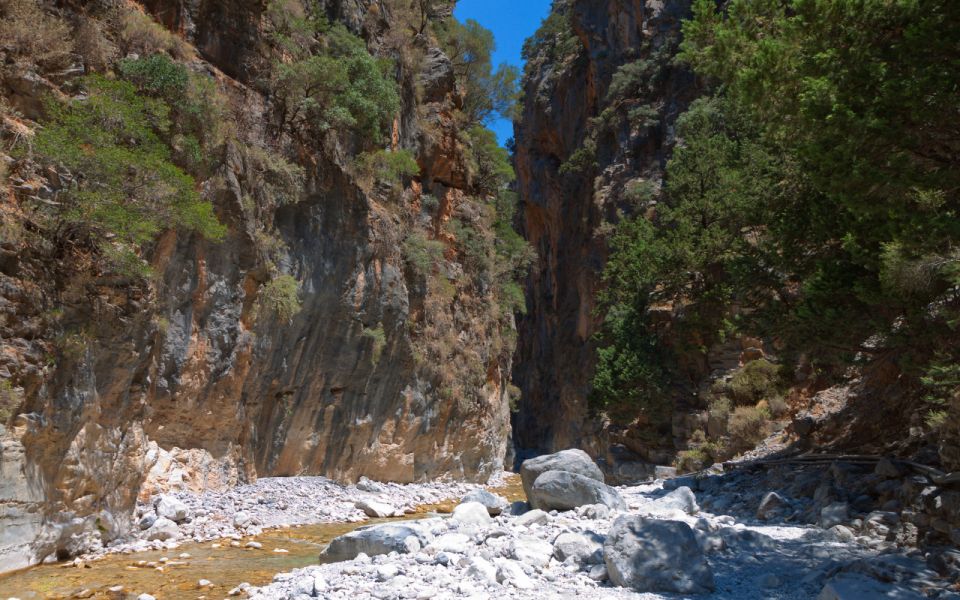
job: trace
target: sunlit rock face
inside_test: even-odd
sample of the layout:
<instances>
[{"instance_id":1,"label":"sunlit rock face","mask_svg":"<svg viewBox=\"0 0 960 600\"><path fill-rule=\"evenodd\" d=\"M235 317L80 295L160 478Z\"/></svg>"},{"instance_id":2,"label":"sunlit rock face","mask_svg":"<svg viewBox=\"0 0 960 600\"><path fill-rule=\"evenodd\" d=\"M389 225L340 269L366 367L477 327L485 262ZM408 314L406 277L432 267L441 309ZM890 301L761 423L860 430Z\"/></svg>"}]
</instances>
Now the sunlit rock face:
<instances>
[{"instance_id":1,"label":"sunlit rock face","mask_svg":"<svg viewBox=\"0 0 960 600\"><path fill-rule=\"evenodd\" d=\"M154 277L145 285L94 277L67 286L68 269L37 248L2 249L20 255L0 267L0 368L10 372L18 399L15 414L0 429L0 571L24 566L54 555L74 555L86 544L104 543L128 530L134 501L168 489L193 490L219 489L261 476L315 474L352 482L360 477L407 482L446 476L479 481L501 468L507 448L509 408L505 390L511 367L512 320L490 310L494 302L466 276L456 252L448 247L441 271L449 289L443 298L404 260L403 242L412 227L431 233L469 204L469 169L450 114L463 102L448 60L432 39L422 36L408 43L422 46L421 71L401 74L402 108L393 126L393 142L414 150L424 176L403 190L364 189L350 175L350 151L335 144L299 157L308 166L301 198L252 218L243 204L262 185L244 154L230 147L218 172L203 184L229 234L221 244L167 232L148 251ZM145 2L159 21L195 45L200 68L212 74L226 94L246 138L274 144L268 101L246 70L261 48L263 2L228 1ZM289 320L258 311L257 290L265 280L260 235L267 227L283 242L276 267L298 280L302 308ZM385 2L321 2L329 16L363 37L375 55L393 32ZM63 353L44 325L54 305L63 330L78 332ZM422 195L439 199L438 211L421 210ZM449 13L449 7L438 1L433 19Z\"/></svg>"}]
</instances>

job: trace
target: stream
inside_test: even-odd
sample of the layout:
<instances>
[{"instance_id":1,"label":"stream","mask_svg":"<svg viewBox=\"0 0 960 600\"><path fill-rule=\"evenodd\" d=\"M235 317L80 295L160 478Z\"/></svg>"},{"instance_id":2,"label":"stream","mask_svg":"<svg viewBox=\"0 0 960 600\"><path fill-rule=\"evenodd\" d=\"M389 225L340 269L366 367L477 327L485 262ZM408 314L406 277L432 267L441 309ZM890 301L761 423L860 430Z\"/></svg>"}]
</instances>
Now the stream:
<instances>
[{"instance_id":1,"label":"stream","mask_svg":"<svg viewBox=\"0 0 960 600\"><path fill-rule=\"evenodd\" d=\"M415 513L391 519L373 519L358 523L324 523L264 531L261 535L241 539L239 547L230 546L230 539L202 542L184 542L177 549L108 555L98 560L86 562L79 569L73 561L36 566L0 576L0 599L15 598L22 600L55 600L77 598L121 600L147 593L161 600L189 600L225 598L230 590L243 582L257 586L269 583L275 574L318 563L318 556L323 547L336 537L362 526L391 521L409 520L452 511L458 499L442 503L418 507ZM506 486L489 489L511 501L525 499L519 477L513 475ZM212 582L212 586L200 589L197 584L202 578ZM263 545L258 549L243 547L251 540Z\"/></svg>"}]
</instances>

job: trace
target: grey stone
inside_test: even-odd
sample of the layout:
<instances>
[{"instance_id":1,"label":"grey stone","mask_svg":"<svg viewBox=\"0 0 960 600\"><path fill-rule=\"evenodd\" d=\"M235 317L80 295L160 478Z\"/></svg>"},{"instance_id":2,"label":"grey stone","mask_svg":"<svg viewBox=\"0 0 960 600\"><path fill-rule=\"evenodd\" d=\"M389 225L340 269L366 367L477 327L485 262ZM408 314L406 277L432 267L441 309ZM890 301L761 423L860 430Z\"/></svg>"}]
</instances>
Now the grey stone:
<instances>
[{"instance_id":1,"label":"grey stone","mask_svg":"<svg viewBox=\"0 0 960 600\"><path fill-rule=\"evenodd\" d=\"M905 474L904 470L891 460L888 458L882 458L877 464L875 468L874 473L879 476L888 479L899 479Z\"/></svg>"},{"instance_id":2,"label":"grey stone","mask_svg":"<svg viewBox=\"0 0 960 600\"><path fill-rule=\"evenodd\" d=\"M841 525L845 523L849 520L849 507L846 503L838 502L829 504L829 505L821 509L820 514L820 525L825 529L829 529L837 525Z\"/></svg>"},{"instance_id":3,"label":"grey stone","mask_svg":"<svg viewBox=\"0 0 960 600\"><path fill-rule=\"evenodd\" d=\"M655 478L659 480L664 479L675 477L677 473L677 469L673 467L663 466L657 465L654 470Z\"/></svg>"},{"instance_id":4,"label":"grey stone","mask_svg":"<svg viewBox=\"0 0 960 600\"><path fill-rule=\"evenodd\" d=\"M521 466L520 473L525 494L529 500L535 480L543 473L550 471L563 471L580 475L604 483L603 473L593 460L584 451L577 449L570 449L552 454L540 456L524 461Z\"/></svg>"},{"instance_id":5,"label":"grey stone","mask_svg":"<svg viewBox=\"0 0 960 600\"><path fill-rule=\"evenodd\" d=\"M151 511L143 515L138 522L139 530L144 530L148 529L155 523L158 518L155 512Z\"/></svg>"},{"instance_id":6,"label":"grey stone","mask_svg":"<svg viewBox=\"0 0 960 600\"><path fill-rule=\"evenodd\" d=\"M179 527L173 521L165 517L159 517L149 529L145 532L147 540L152 541L156 540L161 541L171 540L180 537Z\"/></svg>"},{"instance_id":7,"label":"grey stone","mask_svg":"<svg viewBox=\"0 0 960 600\"><path fill-rule=\"evenodd\" d=\"M817 600L923 600L923 596L904 587L882 583L874 579L857 574L842 573L828 582L817 597Z\"/></svg>"},{"instance_id":8,"label":"grey stone","mask_svg":"<svg viewBox=\"0 0 960 600\"><path fill-rule=\"evenodd\" d=\"M602 561L602 544L598 541L578 533L566 532L559 535L553 543L553 553L557 560L562 562L570 558L581 564L594 564Z\"/></svg>"},{"instance_id":9,"label":"grey stone","mask_svg":"<svg viewBox=\"0 0 960 600\"><path fill-rule=\"evenodd\" d=\"M176 523L183 522L189 518L189 509L184 503L172 496L166 495L162 495L157 501L155 507L156 512L159 517L164 517Z\"/></svg>"},{"instance_id":10,"label":"grey stone","mask_svg":"<svg viewBox=\"0 0 960 600\"><path fill-rule=\"evenodd\" d=\"M615 521L604 544L604 559L611 582L617 585L631 588L639 592L667 592L691 594L707 593L715 588L713 573L707 562L690 526L683 522L647 519L636 516L622 516Z\"/></svg>"},{"instance_id":11,"label":"grey stone","mask_svg":"<svg viewBox=\"0 0 960 600\"><path fill-rule=\"evenodd\" d=\"M407 538L412 536L418 541L421 547L427 544L426 534L418 528L407 525L384 524L361 528L335 538L330 543L320 554L321 562L336 562L350 560L362 553L369 556L387 554L391 552L406 553L410 552L410 546L406 542Z\"/></svg>"},{"instance_id":12,"label":"grey stone","mask_svg":"<svg viewBox=\"0 0 960 600\"><path fill-rule=\"evenodd\" d=\"M785 499L775 492L769 492L763 498L757 510L757 517L762 520L767 520L783 516L784 513L788 507L788 503Z\"/></svg>"},{"instance_id":13,"label":"grey stone","mask_svg":"<svg viewBox=\"0 0 960 600\"><path fill-rule=\"evenodd\" d=\"M372 518L384 518L396 516L398 512L395 507L385 503L370 499L363 499L355 502L355 507L362 511L368 516Z\"/></svg>"},{"instance_id":14,"label":"grey stone","mask_svg":"<svg viewBox=\"0 0 960 600\"><path fill-rule=\"evenodd\" d=\"M595 479L565 471L546 471L537 478L528 497L533 507L545 510L569 510L581 506L595 504L602 504L616 510L625 510L627 505L617 490Z\"/></svg>"},{"instance_id":15,"label":"grey stone","mask_svg":"<svg viewBox=\"0 0 960 600\"><path fill-rule=\"evenodd\" d=\"M506 559L501 559L497 565L496 580L503 585L511 585L519 589L527 590L535 588L535 583L526 574L518 563L514 561Z\"/></svg>"},{"instance_id":16,"label":"grey stone","mask_svg":"<svg viewBox=\"0 0 960 600\"><path fill-rule=\"evenodd\" d=\"M461 499L461 503L474 502L483 505L491 516L496 516L500 514L510 506L507 500L502 497L482 489L477 489L468 493Z\"/></svg>"},{"instance_id":17,"label":"grey stone","mask_svg":"<svg viewBox=\"0 0 960 600\"><path fill-rule=\"evenodd\" d=\"M462 503L455 507L451 518L456 522L467 525L488 525L493 522L486 508L483 504L477 502Z\"/></svg>"},{"instance_id":18,"label":"grey stone","mask_svg":"<svg viewBox=\"0 0 960 600\"><path fill-rule=\"evenodd\" d=\"M542 568L548 564L553 556L554 548L550 543L534 538L521 538L510 541L510 554L516 559L535 568Z\"/></svg>"},{"instance_id":19,"label":"grey stone","mask_svg":"<svg viewBox=\"0 0 960 600\"><path fill-rule=\"evenodd\" d=\"M682 486L662 497L656 501L656 508L661 509L668 509L679 510L687 514L693 515L700 511L695 496L690 487Z\"/></svg>"},{"instance_id":20,"label":"grey stone","mask_svg":"<svg viewBox=\"0 0 960 600\"><path fill-rule=\"evenodd\" d=\"M534 509L529 511L528 511L519 517L516 521L518 525L528 526L535 525L542 525L548 523L551 518L549 514L542 510L538 509Z\"/></svg>"}]
</instances>

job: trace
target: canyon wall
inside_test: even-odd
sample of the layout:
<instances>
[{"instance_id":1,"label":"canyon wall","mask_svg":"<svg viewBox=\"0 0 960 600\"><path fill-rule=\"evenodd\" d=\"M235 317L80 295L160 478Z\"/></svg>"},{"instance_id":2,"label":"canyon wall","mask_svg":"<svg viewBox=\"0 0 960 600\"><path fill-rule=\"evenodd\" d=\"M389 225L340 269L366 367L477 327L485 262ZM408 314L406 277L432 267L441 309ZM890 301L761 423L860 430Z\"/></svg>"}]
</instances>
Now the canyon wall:
<instances>
[{"instance_id":1,"label":"canyon wall","mask_svg":"<svg viewBox=\"0 0 960 600\"><path fill-rule=\"evenodd\" d=\"M595 310L612 225L624 215L647 209L630 200L629 187L647 183L658 191L674 140L672 124L698 93L692 73L670 62L679 40L681 22L689 13L690 1L629 0L575 1L554 5L555 27L566 33L542 41L529 58L523 86L523 113L516 130L516 159L522 206L521 229L539 255L527 282L528 314L519 321L520 340L514 371L515 383L523 392L523 401L514 422L514 434L519 453L582 447L601 460L611 475L647 475L646 462L671 463L670 439L665 450L637 443L587 410L596 349L594 338L602 318ZM648 103L655 111L651 123L640 126L626 122L606 129L597 137L597 118L614 103L608 97L612 80L620 67L642 60L656 64L648 78L647 97L633 99L635 104ZM591 137L596 149L588 150L588 164L571 169L572 162ZM562 35L574 35L575 39L562 41Z\"/></svg>"},{"instance_id":2,"label":"canyon wall","mask_svg":"<svg viewBox=\"0 0 960 600\"><path fill-rule=\"evenodd\" d=\"M135 500L162 489L210 490L268 475L321 474L349 482L361 477L406 482L443 476L481 481L501 467L508 446L509 412L506 390L514 337L512 315L497 309L493 290L478 284L477 268L465 265L455 237L443 227L453 216L483 231L482 202L473 195L463 146L450 115L463 101L463 91L454 80L451 63L429 34L410 33L392 11L403 4L368 0L321 2L328 16L365 39L372 52L390 55L383 40L401 35L423 60L397 63L403 107L394 121L392 147L408 149L418 160L422 175L400 186L362 185L352 173L348 146L325 140L312 149L272 137L271 99L255 86L248 66L258 54L265 4L253 0L145 3L158 20L197 48L189 69L209 75L226 97L243 143L290 149L306 173L296 199L274 207L249 206L265 185L257 165L241 144L226 143L216 174L201 184L229 232L221 243L168 230L145 252L154 276L135 282L106 274L84 249L58 247L42 237L28 207L56 201L62 173L49 168L33 179L18 175L21 159L3 155L11 174L2 200L4 239L0 240L0 374L8 413L0 425L0 571L84 551L89 543L106 543L125 532ZM3 118L8 140L16 127L29 132L42 113L42 98L64 81L27 64L4 70L3 93L13 110ZM268 278L263 260L265 236L273 240L276 268L297 280L301 307L290 317L263 310L259 296ZM419 272L404 253L411 231L443 243L443 255L428 273ZM428 19L448 18L449 3L433 2ZM71 19L74 7L66 2L55 13ZM400 72L413 63L417 72Z\"/></svg>"}]
</instances>

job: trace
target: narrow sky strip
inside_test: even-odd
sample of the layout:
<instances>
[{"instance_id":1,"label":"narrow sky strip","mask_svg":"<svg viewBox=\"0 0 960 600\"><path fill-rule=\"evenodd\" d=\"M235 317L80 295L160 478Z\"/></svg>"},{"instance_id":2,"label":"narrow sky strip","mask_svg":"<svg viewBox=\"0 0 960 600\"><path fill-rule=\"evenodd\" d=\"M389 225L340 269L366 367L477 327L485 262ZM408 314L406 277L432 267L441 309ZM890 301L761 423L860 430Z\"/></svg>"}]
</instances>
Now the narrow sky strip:
<instances>
[{"instance_id":1,"label":"narrow sky strip","mask_svg":"<svg viewBox=\"0 0 960 600\"><path fill-rule=\"evenodd\" d=\"M454 15L462 22L472 18L494 33L497 47L493 55L494 66L503 62L522 68L521 50L524 40L533 34L550 11L551 0L458 0ZM501 144L514 135L511 121L498 119L489 125L496 133Z\"/></svg>"}]
</instances>

